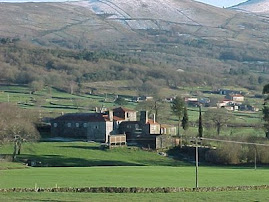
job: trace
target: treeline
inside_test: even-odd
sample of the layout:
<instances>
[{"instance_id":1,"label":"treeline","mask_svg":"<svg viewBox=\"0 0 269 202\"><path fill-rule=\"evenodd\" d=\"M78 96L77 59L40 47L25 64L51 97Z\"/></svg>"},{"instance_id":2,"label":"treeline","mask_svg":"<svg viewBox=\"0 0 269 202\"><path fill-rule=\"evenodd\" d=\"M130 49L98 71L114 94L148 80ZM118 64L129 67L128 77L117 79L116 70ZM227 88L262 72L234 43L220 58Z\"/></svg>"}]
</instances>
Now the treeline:
<instances>
[{"instance_id":1,"label":"treeline","mask_svg":"<svg viewBox=\"0 0 269 202\"><path fill-rule=\"evenodd\" d=\"M60 48L45 48L37 47L29 43L21 41L17 39L2 39L0 49L0 81L6 83L26 84L32 87L33 91L41 89L45 86L56 87L65 91L74 92L83 90L83 83L100 81L123 80L129 80L131 88L143 94L154 94L163 86L174 88L181 86L208 86L225 85L228 79L229 84L238 84L238 75L240 75L241 86L249 86L248 80L251 80L250 84L255 86L262 83L266 80L267 76L259 77L249 72L247 68L246 71L237 70L232 70L228 73L217 67L213 68L210 60L202 58L200 64L195 67L187 65L191 64L195 65L199 63L196 57L191 59L186 56L178 58L178 55L162 57L158 58L158 54L164 55L160 53L146 52L128 52L124 53L119 51L97 50L93 51L87 50L72 50ZM161 50L159 46L150 47L149 45L148 50ZM181 51L183 55L186 54Z\"/></svg>"}]
</instances>

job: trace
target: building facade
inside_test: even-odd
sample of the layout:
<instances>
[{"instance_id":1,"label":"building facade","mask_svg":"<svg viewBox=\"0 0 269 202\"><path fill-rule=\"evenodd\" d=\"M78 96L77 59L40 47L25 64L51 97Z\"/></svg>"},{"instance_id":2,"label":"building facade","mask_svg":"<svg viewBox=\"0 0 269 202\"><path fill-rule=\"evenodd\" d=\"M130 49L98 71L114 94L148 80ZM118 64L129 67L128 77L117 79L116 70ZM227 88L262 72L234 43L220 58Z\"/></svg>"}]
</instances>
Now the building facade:
<instances>
[{"instance_id":1,"label":"building facade","mask_svg":"<svg viewBox=\"0 0 269 202\"><path fill-rule=\"evenodd\" d=\"M54 137L63 137L87 139L88 141L107 142L108 140L108 135L113 132L113 121L109 115L105 115L100 113L72 113L70 114L66 114L62 116L56 118L51 121L51 135Z\"/></svg>"}]
</instances>

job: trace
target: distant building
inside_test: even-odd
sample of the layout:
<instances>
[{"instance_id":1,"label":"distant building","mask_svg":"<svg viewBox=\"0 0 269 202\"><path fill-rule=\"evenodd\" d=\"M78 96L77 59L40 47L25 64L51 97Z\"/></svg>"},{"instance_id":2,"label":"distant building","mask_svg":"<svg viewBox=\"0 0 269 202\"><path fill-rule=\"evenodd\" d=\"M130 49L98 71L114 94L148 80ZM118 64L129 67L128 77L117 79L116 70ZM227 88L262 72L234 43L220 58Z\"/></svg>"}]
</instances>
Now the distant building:
<instances>
[{"instance_id":1,"label":"distant building","mask_svg":"<svg viewBox=\"0 0 269 202\"><path fill-rule=\"evenodd\" d=\"M101 113L78 113L66 114L52 120L51 123L51 134L55 137L63 137L87 139L88 141L92 141L108 143L114 145L122 145L124 142L137 144L138 146L154 148L168 146L170 141L170 146L175 144L175 140L170 136L176 134L176 127L168 125L160 125L156 120L155 115L153 115L152 119L149 119L147 111L140 111L140 121L136 121L136 111L120 107L107 112Z\"/></svg>"},{"instance_id":2,"label":"distant building","mask_svg":"<svg viewBox=\"0 0 269 202\"><path fill-rule=\"evenodd\" d=\"M232 94L228 96L230 97L230 99L235 102L244 102L244 96L239 94Z\"/></svg>"},{"instance_id":3,"label":"distant building","mask_svg":"<svg viewBox=\"0 0 269 202\"><path fill-rule=\"evenodd\" d=\"M118 117L118 120L125 121L136 121L137 117L136 111L121 107L113 109L113 115L115 118L116 120Z\"/></svg>"},{"instance_id":4,"label":"distant building","mask_svg":"<svg viewBox=\"0 0 269 202\"><path fill-rule=\"evenodd\" d=\"M218 89L218 91L217 92L222 95L238 94L242 94L244 92L240 91L233 90L227 89Z\"/></svg>"},{"instance_id":5,"label":"distant building","mask_svg":"<svg viewBox=\"0 0 269 202\"><path fill-rule=\"evenodd\" d=\"M51 135L55 137L64 137L77 138L86 139L90 141L107 142L108 140L108 135L113 132L113 116L110 112L110 115L106 115L101 113L73 113L69 114L66 114L57 118L56 118L51 121Z\"/></svg>"}]
</instances>

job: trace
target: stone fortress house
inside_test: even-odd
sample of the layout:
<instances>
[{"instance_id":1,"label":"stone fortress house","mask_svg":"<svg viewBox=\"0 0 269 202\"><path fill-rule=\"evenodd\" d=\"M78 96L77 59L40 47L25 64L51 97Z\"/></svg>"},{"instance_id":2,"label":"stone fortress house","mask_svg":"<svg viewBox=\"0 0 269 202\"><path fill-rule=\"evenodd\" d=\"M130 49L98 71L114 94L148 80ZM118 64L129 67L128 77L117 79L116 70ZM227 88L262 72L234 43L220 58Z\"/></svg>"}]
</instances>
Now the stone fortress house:
<instances>
[{"instance_id":1,"label":"stone fortress house","mask_svg":"<svg viewBox=\"0 0 269 202\"><path fill-rule=\"evenodd\" d=\"M64 137L73 138L84 139L88 141L94 141L99 142L108 143L109 139L109 136L120 134L126 135L127 143L137 144L143 146L154 148L165 147L173 143L174 145L174 139L170 136L176 135L176 127L168 125L162 125L156 122L154 114L152 119L149 119L148 112L146 111L140 111L140 121L137 120L137 113L136 111L121 107L106 112L102 113L74 113L66 114L56 118L51 121L51 135L54 137Z\"/></svg>"}]
</instances>

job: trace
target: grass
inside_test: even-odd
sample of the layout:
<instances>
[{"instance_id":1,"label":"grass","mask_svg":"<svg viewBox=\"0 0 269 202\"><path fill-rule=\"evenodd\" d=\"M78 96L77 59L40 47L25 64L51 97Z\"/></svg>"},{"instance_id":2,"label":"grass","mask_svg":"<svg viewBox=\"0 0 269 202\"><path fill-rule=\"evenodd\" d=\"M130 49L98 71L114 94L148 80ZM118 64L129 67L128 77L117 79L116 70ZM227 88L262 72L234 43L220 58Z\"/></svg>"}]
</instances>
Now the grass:
<instances>
[{"instance_id":1,"label":"grass","mask_svg":"<svg viewBox=\"0 0 269 202\"><path fill-rule=\"evenodd\" d=\"M193 193L165 193L143 194L145 193L137 194L100 194L78 193L0 193L0 201L61 201L99 201L103 202L120 201L182 201L228 201L232 202L243 201L257 201L264 202L268 201L268 193L267 189L262 191L249 191L227 192Z\"/></svg>"},{"instance_id":2,"label":"grass","mask_svg":"<svg viewBox=\"0 0 269 202\"><path fill-rule=\"evenodd\" d=\"M2 160L0 160L0 170L15 169L21 169L26 168L26 166L21 164L22 163L9 162Z\"/></svg>"},{"instance_id":3,"label":"grass","mask_svg":"<svg viewBox=\"0 0 269 202\"><path fill-rule=\"evenodd\" d=\"M158 155L156 152L149 152L136 148L116 148L109 150L104 150L100 149L100 145L98 144L83 142L42 142L40 143L29 143L23 144L22 150L22 154L18 158L19 160L28 159L35 159L33 160L41 161L43 165L56 166L75 166L80 167L104 165L102 166L115 165L159 165L164 166L171 165L176 166L183 165L187 165L182 162L178 161ZM0 148L0 153L5 154L12 154L13 149L13 145L6 145Z\"/></svg>"},{"instance_id":4,"label":"grass","mask_svg":"<svg viewBox=\"0 0 269 202\"><path fill-rule=\"evenodd\" d=\"M38 187L55 187L56 185L59 187L101 187L99 186L118 187L195 187L195 166L182 167L160 166L105 166L103 167L85 167L81 168L75 167L62 167L18 169L4 170L0 171L0 188L27 187L34 187L36 183ZM251 168L244 168L236 167L232 168L218 167L204 167L200 166L199 171L199 187L218 186L228 186L251 185L259 185L268 184L269 174L268 169L262 168L255 170Z\"/></svg>"},{"instance_id":5,"label":"grass","mask_svg":"<svg viewBox=\"0 0 269 202\"><path fill-rule=\"evenodd\" d=\"M98 144L82 142L43 142L39 143L31 143L24 144L20 159L29 158L36 159L57 166L92 166L94 167L28 167L25 169L13 169L26 167L18 163L0 162L0 188L26 187L29 188L37 186L42 187L97 187L101 186L120 187L195 187L195 167L191 164L188 166L179 161L177 162L169 158L160 156L153 152L143 151L139 149L117 148L110 150L100 150ZM268 190L260 191L200 193L138 194L98 194L76 193L0 193L0 201L121 201L214 201L242 201L246 200L259 201L268 201ZM255 170L251 168L233 167L215 167L199 166L199 186L203 187L210 186L262 185L268 183L269 175L268 168L259 168ZM0 148L0 153L12 154L12 145L5 145ZM95 165L130 165L128 166L94 166Z\"/></svg>"},{"instance_id":6,"label":"grass","mask_svg":"<svg viewBox=\"0 0 269 202\"><path fill-rule=\"evenodd\" d=\"M40 110L44 113L53 111L55 113L60 112L71 113L84 111L89 111L93 110L94 106L102 107L101 106L110 108L116 106L113 101L114 97L111 95L86 95L88 94L82 95L74 95L55 89L46 87L42 91L38 91L33 94L30 93L31 89L25 86L13 85L15 86L3 85L0 88L0 102L9 102L18 104L20 107L29 109ZM137 103L128 103L127 108L134 108ZM105 101L106 97L109 101Z\"/></svg>"}]
</instances>

